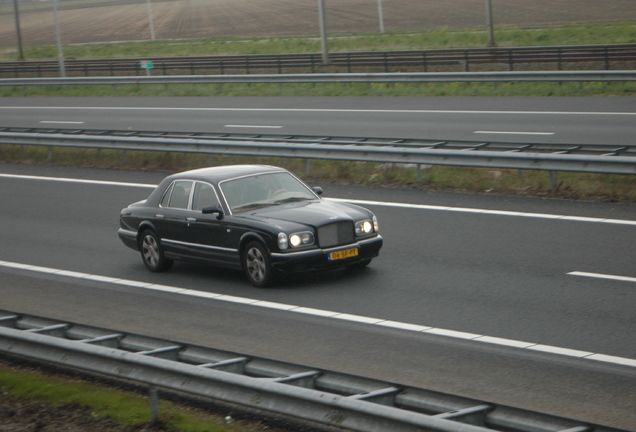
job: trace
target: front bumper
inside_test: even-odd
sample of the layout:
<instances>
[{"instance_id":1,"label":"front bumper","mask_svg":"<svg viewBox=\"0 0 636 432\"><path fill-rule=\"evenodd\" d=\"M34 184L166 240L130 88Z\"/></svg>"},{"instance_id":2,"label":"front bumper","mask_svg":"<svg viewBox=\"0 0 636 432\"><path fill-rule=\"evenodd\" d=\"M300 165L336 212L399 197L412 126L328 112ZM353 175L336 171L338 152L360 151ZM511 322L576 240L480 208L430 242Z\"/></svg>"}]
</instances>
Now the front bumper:
<instances>
[{"instance_id":1,"label":"front bumper","mask_svg":"<svg viewBox=\"0 0 636 432\"><path fill-rule=\"evenodd\" d=\"M284 271L301 271L334 268L352 265L369 260L379 255L379 251L383 243L383 239L380 235L350 244L326 249L315 249L304 251L281 253L271 253L271 265L275 270ZM357 256L334 260L329 260L329 255L333 252L343 251L357 247L358 251Z\"/></svg>"}]
</instances>

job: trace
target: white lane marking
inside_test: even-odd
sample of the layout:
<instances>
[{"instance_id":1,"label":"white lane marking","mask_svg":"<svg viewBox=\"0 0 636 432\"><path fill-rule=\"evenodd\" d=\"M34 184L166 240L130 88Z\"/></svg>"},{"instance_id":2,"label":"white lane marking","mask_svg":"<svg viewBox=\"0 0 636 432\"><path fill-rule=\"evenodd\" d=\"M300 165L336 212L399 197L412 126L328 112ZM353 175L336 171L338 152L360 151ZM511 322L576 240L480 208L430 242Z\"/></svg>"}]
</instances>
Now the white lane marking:
<instances>
[{"instance_id":1,"label":"white lane marking","mask_svg":"<svg viewBox=\"0 0 636 432\"><path fill-rule=\"evenodd\" d=\"M269 128L276 129L283 128L283 126L279 126L255 125L226 125L223 127L230 128Z\"/></svg>"},{"instance_id":2,"label":"white lane marking","mask_svg":"<svg viewBox=\"0 0 636 432\"><path fill-rule=\"evenodd\" d=\"M477 134L499 134L520 135L553 135L556 133L550 132L526 132L504 131L475 131L472 133Z\"/></svg>"},{"instance_id":3,"label":"white lane marking","mask_svg":"<svg viewBox=\"0 0 636 432\"><path fill-rule=\"evenodd\" d=\"M88 184L104 185L145 188L156 188L157 185L137 183L130 183L109 181L89 180L68 178L54 177L36 176L24 175L2 174L0 172L0 178L26 179L31 180L36 180L51 181L75 183Z\"/></svg>"},{"instance_id":4,"label":"white lane marking","mask_svg":"<svg viewBox=\"0 0 636 432\"><path fill-rule=\"evenodd\" d=\"M90 280L142 289L165 292L227 302L297 313L327 318L332 318L367 325L380 326L472 341L506 346L521 349L527 349L582 359L590 359L603 362L636 367L636 360L632 359L564 348L550 346L458 331L386 320L380 318L376 318L311 308L234 296L200 291L116 278L82 273L38 266L4 261L0 261L0 267L4 267L76 278Z\"/></svg>"},{"instance_id":5,"label":"white lane marking","mask_svg":"<svg viewBox=\"0 0 636 432\"><path fill-rule=\"evenodd\" d=\"M73 110L112 110L185 111L214 111L279 112L333 112L337 113L341 112L382 113L394 113L451 114L490 114L503 115L501 114L522 115L605 115L636 116L636 112L591 112L551 111L499 111L461 110L438 110L404 109L389 110L387 109L318 109L296 108L220 108L206 107L202 108L190 107L94 107L87 106L85 107L44 106L0 106L0 109L5 109L58 110L62 109Z\"/></svg>"},{"instance_id":6,"label":"white lane marking","mask_svg":"<svg viewBox=\"0 0 636 432\"><path fill-rule=\"evenodd\" d=\"M636 225L636 221L630 220L597 218L562 215L547 214L494 210L456 207L414 204L365 200L346 199L334 198L324 198L329 200L364 205L406 208L425 210L446 211L483 214L538 218L600 223L616 224L623 225ZM133 183L78 179L8 174L0 174L0 178L24 179L33 180L56 181L74 183L130 187L134 187L154 189L157 185L151 184Z\"/></svg>"},{"instance_id":7,"label":"white lane marking","mask_svg":"<svg viewBox=\"0 0 636 432\"><path fill-rule=\"evenodd\" d=\"M41 121L38 123L45 124L83 124L86 122L80 121Z\"/></svg>"},{"instance_id":8,"label":"white lane marking","mask_svg":"<svg viewBox=\"0 0 636 432\"><path fill-rule=\"evenodd\" d=\"M568 275L579 276L585 277L605 279L611 280L631 282L636 282L636 277L630 277L613 275L593 273L585 272L573 271L566 274Z\"/></svg>"},{"instance_id":9,"label":"white lane marking","mask_svg":"<svg viewBox=\"0 0 636 432\"><path fill-rule=\"evenodd\" d=\"M333 198L326 198L333 201L347 202L355 204L374 206L383 206L429 210L444 211L451 211L469 213L512 216L538 218L543 218L573 221L630 225L636 225L636 221L630 220L612 219L585 217L562 215L532 213L509 211L505 211L482 209L454 207L427 205L410 204L406 203L388 202L364 200L345 199Z\"/></svg>"}]
</instances>

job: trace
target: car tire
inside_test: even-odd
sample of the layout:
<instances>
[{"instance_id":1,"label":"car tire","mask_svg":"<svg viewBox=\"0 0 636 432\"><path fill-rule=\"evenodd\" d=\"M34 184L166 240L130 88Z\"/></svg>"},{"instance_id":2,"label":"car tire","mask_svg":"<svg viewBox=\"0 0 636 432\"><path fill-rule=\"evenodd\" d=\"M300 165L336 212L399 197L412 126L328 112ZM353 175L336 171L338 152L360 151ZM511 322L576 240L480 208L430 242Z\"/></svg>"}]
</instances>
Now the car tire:
<instances>
[{"instance_id":1,"label":"car tire","mask_svg":"<svg viewBox=\"0 0 636 432\"><path fill-rule=\"evenodd\" d=\"M148 269L153 272L162 272L168 270L172 267L173 260L165 258L162 246L158 236L153 230L145 230L140 237L140 249L142 260Z\"/></svg>"},{"instance_id":2,"label":"car tire","mask_svg":"<svg viewBox=\"0 0 636 432\"><path fill-rule=\"evenodd\" d=\"M243 253L242 260L243 267L248 280L253 285L260 288L271 286L274 280L274 274L266 248L259 241L252 241L246 245Z\"/></svg>"},{"instance_id":3,"label":"car tire","mask_svg":"<svg viewBox=\"0 0 636 432\"><path fill-rule=\"evenodd\" d=\"M363 269L368 266L368 265L371 261L371 259L365 259L365 260L358 262L354 264L347 266L348 269L353 270L358 270Z\"/></svg>"}]
</instances>

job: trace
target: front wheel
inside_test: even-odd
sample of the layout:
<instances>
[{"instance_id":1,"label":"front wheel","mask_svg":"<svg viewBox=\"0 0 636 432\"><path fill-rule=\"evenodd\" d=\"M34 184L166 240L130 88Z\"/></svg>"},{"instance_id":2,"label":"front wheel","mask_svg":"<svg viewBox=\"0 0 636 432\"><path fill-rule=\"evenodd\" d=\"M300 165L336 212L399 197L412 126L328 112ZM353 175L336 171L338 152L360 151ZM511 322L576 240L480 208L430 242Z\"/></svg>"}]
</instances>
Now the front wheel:
<instances>
[{"instance_id":1,"label":"front wheel","mask_svg":"<svg viewBox=\"0 0 636 432\"><path fill-rule=\"evenodd\" d=\"M147 230L142 233L140 241L140 250L142 259L146 267L153 272L160 272L168 270L172 267L173 261L165 258L161 244L159 239L155 232L151 230Z\"/></svg>"},{"instance_id":2,"label":"front wheel","mask_svg":"<svg viewBox=\"0 0 636 432\"><path fill-rule=\"evenodd\" d=\"M243 254L243 265L247 278L252 285L261 288L269 286L273 283L274 277L273 270L269 261L269 257L265 248L260 242L254 241L248 243Z\"/></svg>"}]
</instances>

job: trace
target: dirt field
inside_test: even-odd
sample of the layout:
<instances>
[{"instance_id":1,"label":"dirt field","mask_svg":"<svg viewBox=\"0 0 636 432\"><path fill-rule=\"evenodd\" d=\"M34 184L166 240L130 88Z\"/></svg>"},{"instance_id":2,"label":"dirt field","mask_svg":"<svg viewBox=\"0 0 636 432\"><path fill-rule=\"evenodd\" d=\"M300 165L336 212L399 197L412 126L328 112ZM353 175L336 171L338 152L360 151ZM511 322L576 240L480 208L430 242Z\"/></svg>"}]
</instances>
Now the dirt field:
<instances>
[{"instance_id":1,"label":"dirt field","mask_svg":"<svg viewBox=\"0 0 636 432\"><path fill-rule=\"evenodd\" d=\"M156 37L162 39L234 36L271 36L319 34L317 0L180 0L159 2L155 0L152 5ZM636 0L492 0L495 25L529 26L590 22L636 21ZM147 9L145 3L94 7L59 11L63 44L69 44L150 39ZM408 31L441 28L483 28L485 24L484 0L382 0L386 31ZM347 32L379 32L377 0L326 0L328 29L331 34ZM23 46L55 45L52 11L48 10L20 13ZM0 47L15 48L15 19L12 14L0 15Z\"/></svg>"}]
</instances>

